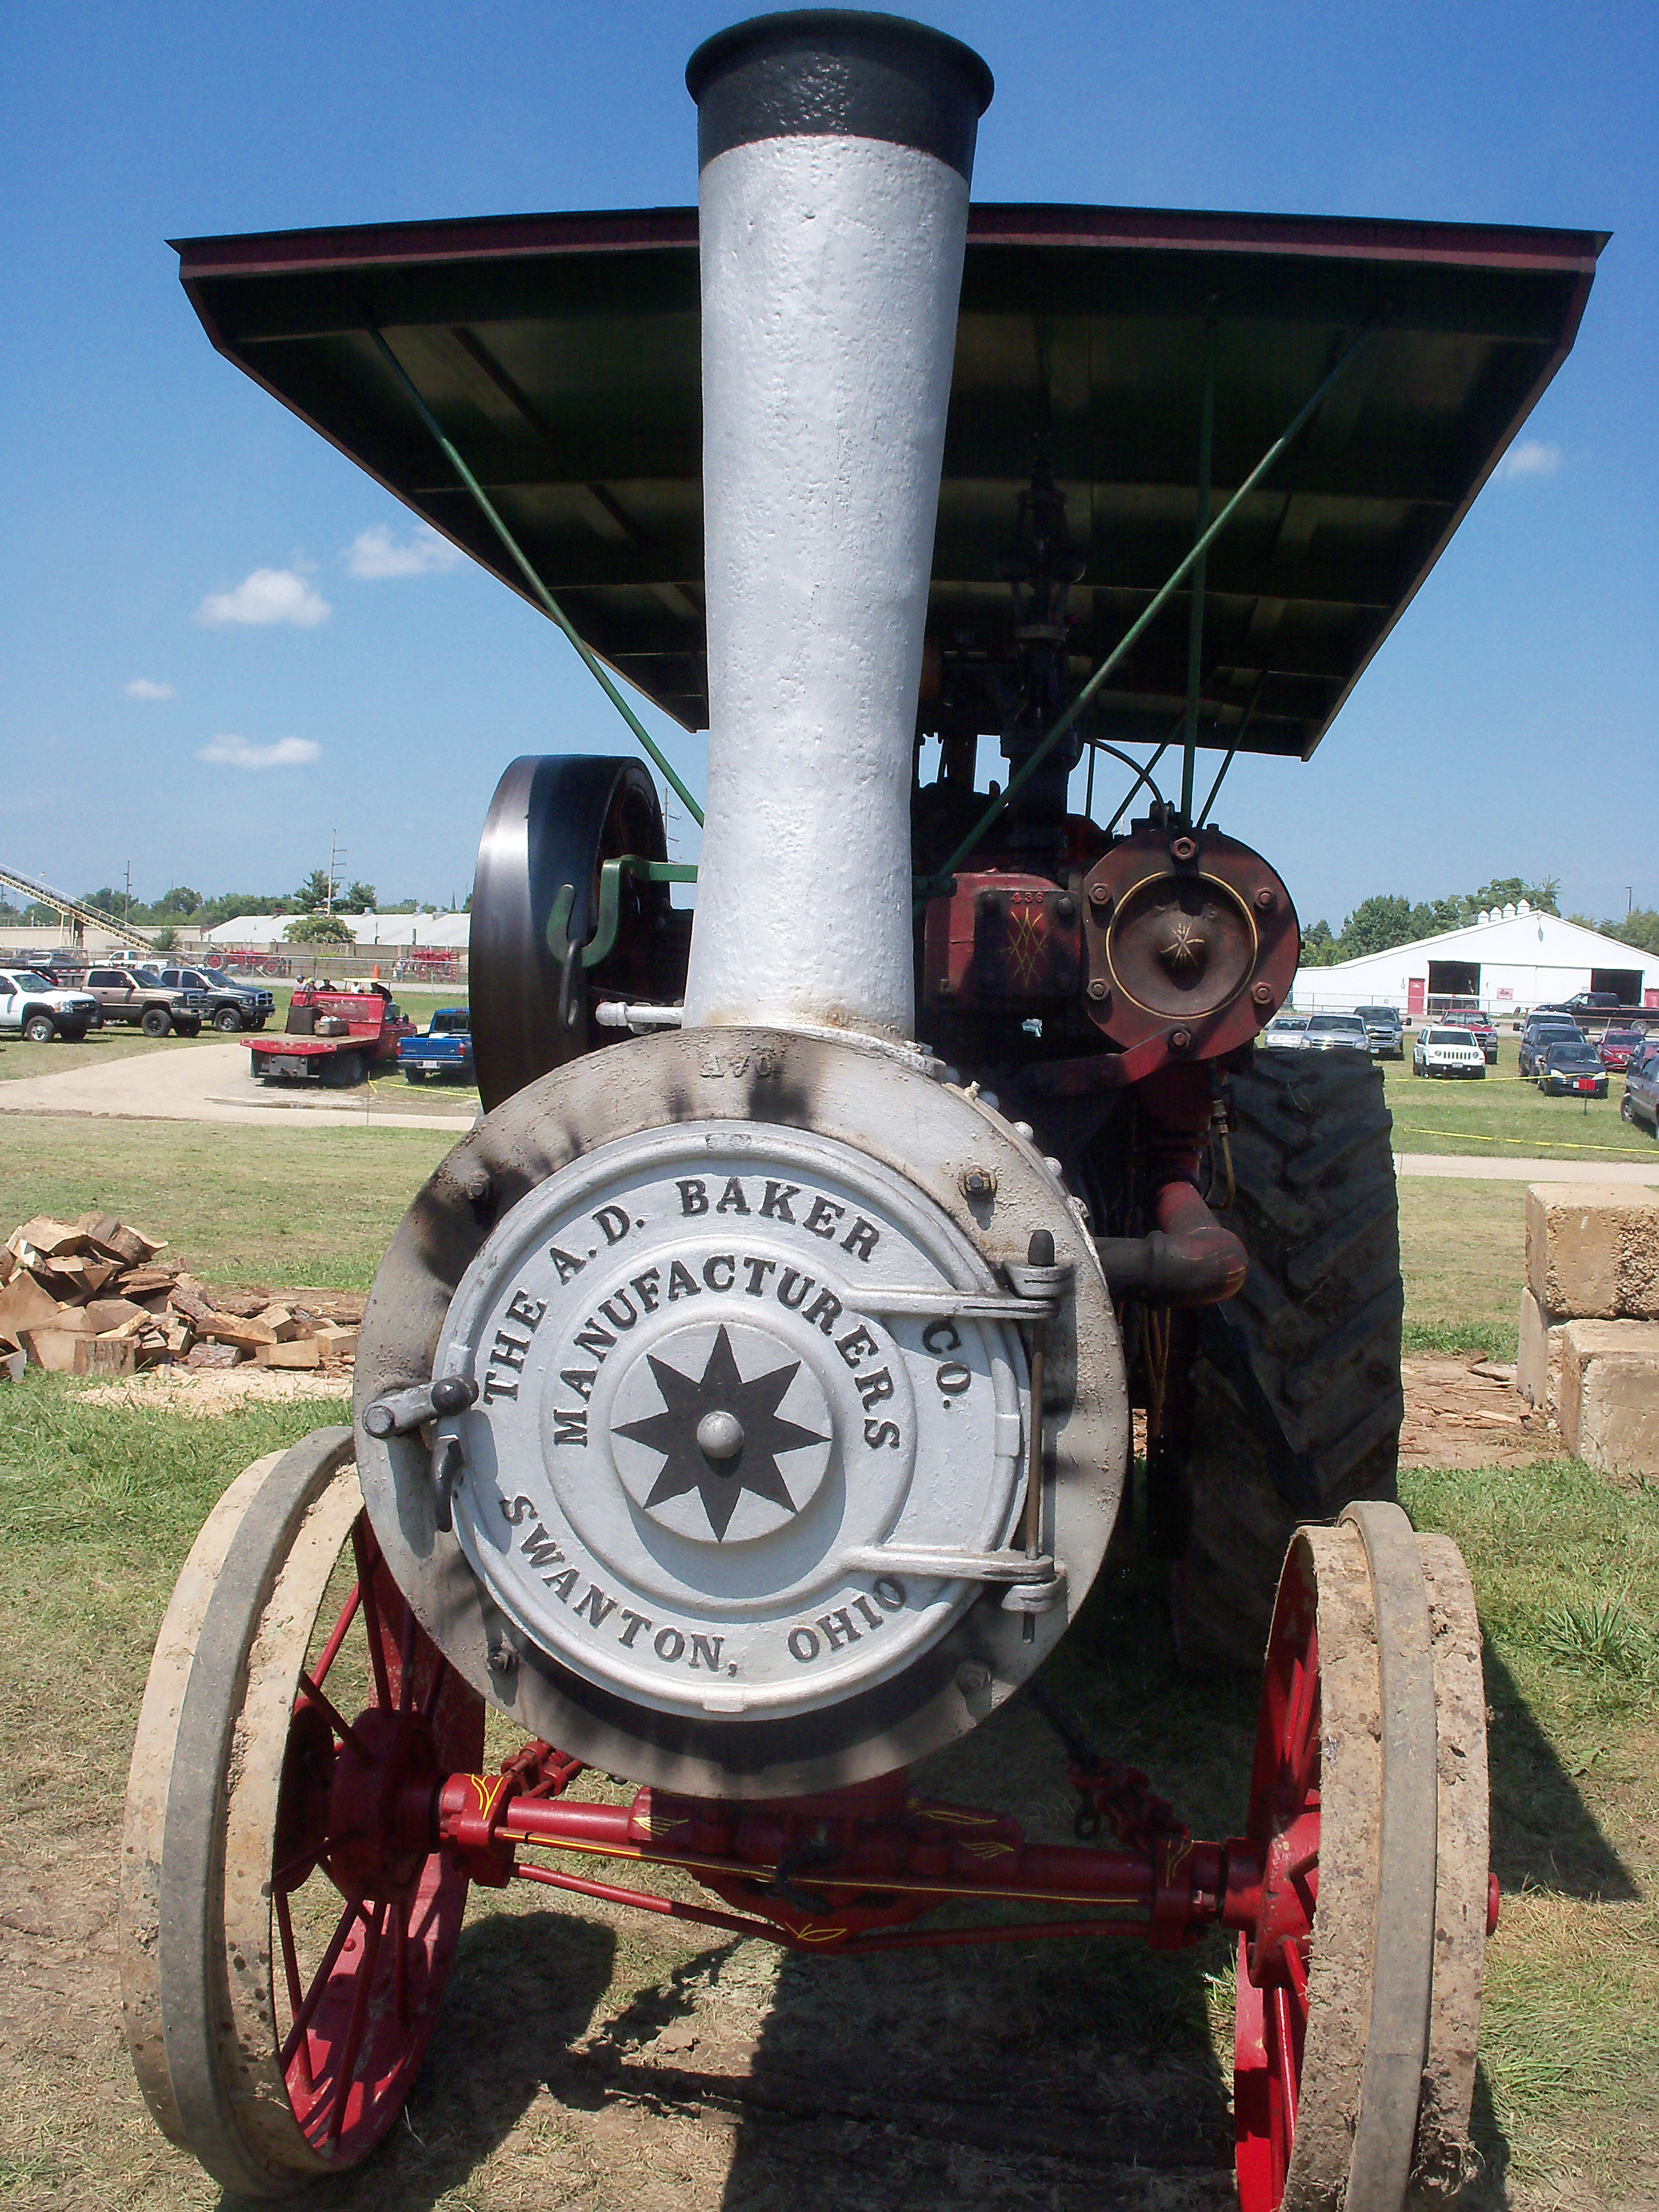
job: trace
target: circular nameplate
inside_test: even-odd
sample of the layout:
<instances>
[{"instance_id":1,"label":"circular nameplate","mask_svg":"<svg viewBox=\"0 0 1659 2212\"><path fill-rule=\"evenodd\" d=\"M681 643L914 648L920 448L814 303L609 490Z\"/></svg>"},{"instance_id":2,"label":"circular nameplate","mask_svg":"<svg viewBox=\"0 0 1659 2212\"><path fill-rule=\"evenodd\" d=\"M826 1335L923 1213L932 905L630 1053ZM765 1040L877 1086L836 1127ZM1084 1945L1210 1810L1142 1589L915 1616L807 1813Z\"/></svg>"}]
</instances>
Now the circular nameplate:
<instances>
[{"instance_id":1,"label":"circular nameplate","mask_svg":"<svg viewBox=\"0 0 1659 2212\"><path fill-rule=\"evenodd\" d=\"M454 1492L454 1531L475 1572L526 1638L584 1676L653 1707L709 1715L789 1712L833 1703L894 1674L942 1635L984 1588L948 1557L1006 1547L1018 1504L1024 1355L1011 1323L964 1314L963 1301L1001 1294L984 1261L937 1207L890 1170L834 1140L779 1126L701 1122L616 1141L529 1194L501 1221L456 1292L434 1371L471 1376L480 1392L471 1410L442 1425L461 1440L466 1469Z\"/></svg>"}]
</instances>

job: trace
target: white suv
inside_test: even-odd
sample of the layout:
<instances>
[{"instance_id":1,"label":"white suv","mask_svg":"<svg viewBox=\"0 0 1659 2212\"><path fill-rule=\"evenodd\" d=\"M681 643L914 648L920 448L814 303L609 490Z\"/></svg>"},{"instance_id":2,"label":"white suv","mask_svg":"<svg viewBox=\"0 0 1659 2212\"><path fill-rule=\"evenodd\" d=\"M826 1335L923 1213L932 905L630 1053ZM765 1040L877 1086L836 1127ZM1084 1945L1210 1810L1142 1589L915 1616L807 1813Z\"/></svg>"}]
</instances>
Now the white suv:
<instances>
[{"instance_id":1,"label":"white suv","mask_svg":"<svg viewBox=\"0 0 1659 2212\"><path fill-rule=\"evenodd\" d=\"M15 1034L32 1042L47 1042L56 1036L76 1042L100 1023L98 1002L89 993L55 988L47 978L27 969L0 969L0 1033Z\"/></svg>"}]
</instances>

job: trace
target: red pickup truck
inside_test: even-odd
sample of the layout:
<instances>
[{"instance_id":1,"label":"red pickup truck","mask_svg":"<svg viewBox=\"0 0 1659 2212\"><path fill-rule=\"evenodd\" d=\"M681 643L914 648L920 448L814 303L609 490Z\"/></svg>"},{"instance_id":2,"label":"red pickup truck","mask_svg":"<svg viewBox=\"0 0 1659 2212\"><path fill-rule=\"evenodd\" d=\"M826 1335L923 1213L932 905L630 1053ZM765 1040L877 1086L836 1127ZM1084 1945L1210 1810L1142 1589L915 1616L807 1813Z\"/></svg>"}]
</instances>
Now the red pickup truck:
<instances>
[{"instance_id":1,"label":"red pickup truck","mask_svg":"<svg viewBox=\"0 0 1659 2212\"><path fill-rule=\"evenodd\" d=\"M250 1045L250 1074L261 1082L291 1079L316 1081L331 1087L349 1088L362 1083L372 1063L396 1061L399 1039L415 1033L416 1025L402 1014L386 987L380 983L337 989L310 981L299 984L292 994L283 1035L255 1039Z\"/></svg>"}]
</instances>

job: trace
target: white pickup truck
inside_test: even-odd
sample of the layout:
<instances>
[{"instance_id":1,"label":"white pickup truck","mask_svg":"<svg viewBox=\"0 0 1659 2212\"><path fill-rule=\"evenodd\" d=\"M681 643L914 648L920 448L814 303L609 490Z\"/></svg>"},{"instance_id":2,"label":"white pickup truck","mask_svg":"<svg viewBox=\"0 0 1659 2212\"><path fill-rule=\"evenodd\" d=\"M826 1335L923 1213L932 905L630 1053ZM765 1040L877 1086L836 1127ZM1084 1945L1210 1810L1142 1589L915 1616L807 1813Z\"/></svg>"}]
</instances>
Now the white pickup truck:
<instances>
[{"instance_id":1,"label":"white pickup truck","mask_svg":"<svg viewBox=\"0 0 1659 2212\"><path fill-rule=\"evenodd\" d=\"M89 993L54 987L46 977L26 969L0 969L0 1034L15 1034L32 1042L47 1042L56 1036L76 1042L85 1036L88 1029L100 1024L97 1000Z\"/></svg>"}]
</instances>

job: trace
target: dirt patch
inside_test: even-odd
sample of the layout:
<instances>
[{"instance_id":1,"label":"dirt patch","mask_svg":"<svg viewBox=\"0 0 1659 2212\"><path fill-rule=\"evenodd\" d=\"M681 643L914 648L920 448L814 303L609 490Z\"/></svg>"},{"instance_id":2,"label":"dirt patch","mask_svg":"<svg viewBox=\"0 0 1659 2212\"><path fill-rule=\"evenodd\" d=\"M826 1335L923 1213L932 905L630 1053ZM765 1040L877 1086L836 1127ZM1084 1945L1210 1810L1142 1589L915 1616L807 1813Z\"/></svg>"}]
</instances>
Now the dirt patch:
<instances>
[{"instance_id":1,"label":"dirt patch","mask_svg":"<svg viewBox=\"0 0 1659 2212\"><path fill-rule=\"evenodd\" d=\"M1515 1390L1513 1367L1482 1360L1472 1363L1457 1358L1426 1356L1402 1360L1405 1411L1401 1436L1400 1464L1404 1468L1468 1469L1486 1467L1520 1468L1562 1455L1565 1447L1549 1416L1531 1407Z\"/></svg>"},{"instance_id":2,"label":"dirt patch","mask_svg":"<svg viewBox=\"0 0 1659 2212\"><path fill-rule=\"evenodd\" d=\"M310 1400L341 1401L350 1398L350 1373L289 1372L250 1365L231 1369L160 1369L112 1382L93 1385L76 1394L87 1402L131 1407L157 1407L192 1419L211 1419L234 1413L250 1403L281 1403Z\"/></svg>"}]
</instances>

